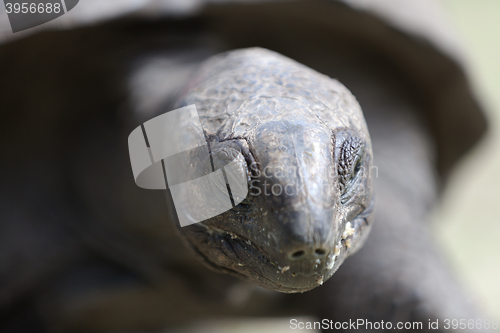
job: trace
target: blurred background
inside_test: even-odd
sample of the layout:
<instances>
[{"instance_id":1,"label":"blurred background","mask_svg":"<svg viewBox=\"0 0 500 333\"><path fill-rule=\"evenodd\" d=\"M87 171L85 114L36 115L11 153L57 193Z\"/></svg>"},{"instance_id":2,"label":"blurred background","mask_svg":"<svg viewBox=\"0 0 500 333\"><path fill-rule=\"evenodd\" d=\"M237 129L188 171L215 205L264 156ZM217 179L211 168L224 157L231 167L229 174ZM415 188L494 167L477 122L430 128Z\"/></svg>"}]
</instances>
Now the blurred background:
<instances>
[{"instance_id":1,"label":"blurred background","mask_svg":"<svg viewBox=\"0 0 500 333\"><path fill-rule=\"evenodd\" d=\"M446 189L441 203L437 208L434 215L436 235L448 253L448 257L471 292L477 295L478 302L490 317L500 320L500 217L499 213L500 201L500 44L500 0L441 0L468 51L471 80L483 102L490 121L490 130L479 146L457 166Z\"/></svg>"}]
</instances>

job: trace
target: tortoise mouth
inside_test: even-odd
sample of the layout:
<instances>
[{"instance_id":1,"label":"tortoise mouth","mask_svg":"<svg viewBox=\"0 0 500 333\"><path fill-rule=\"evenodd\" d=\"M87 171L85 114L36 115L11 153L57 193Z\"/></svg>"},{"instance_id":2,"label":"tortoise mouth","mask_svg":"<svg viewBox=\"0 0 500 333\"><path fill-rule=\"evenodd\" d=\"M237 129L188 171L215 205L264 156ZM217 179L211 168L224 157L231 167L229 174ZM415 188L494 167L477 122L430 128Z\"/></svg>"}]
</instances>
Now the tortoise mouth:
<instances>
[{"instance_id":1,"label":"tortoise mouth","mask_svg":"<svg viewBox=\"0 0 500 333\"><path fill-rule=\"evenodd\" d=\"M216 253L208 253L198 246L197 249L202 255L209 267L217 271L221 271L244 279L270 290L288 293L304 292L316 288L332 276L345 258L347 247L344 239L338 242L342 245L337 253L332 252L322 256L322 258L315 258L308 260L290 261L286 259L273 258L268 252L244 236L233 232L214 228L204 225L206 231L207 243L219 246Z\"/></svg>"},{"instance_id":2,"label":"tortoise mouth","mask_svg":"<svg viewBox=\"0 0 500 333\"><path fill-rule=\"evenodd\" d=\"M211 223L200 223L185 227L179 231L190 247L196 251L206 266L215 271L232 275L243 279L270 290L286 293L295 293L308 291L321 285L333 275L349 255L357 251L365 241L371 227L374 208L374 198L368 206L362 206L362 210L356 215L351 218L349 222L345 222L343 231L336 239L336 246L330 248L327 252L297 260L293 260L281 254L279 249L268 249L241 233L215 226Z\"/></svg>"},{"instance_id":3,"label":"tortoise mouth","mask_svg":"<svg viewBox=\"0 0 500 333\"><path fill-rule=\"evenodd\" d=\"M352 252L353 248L351 243L355 237L340 238L337 243L336 247L331 251L321 258L317 258L295 261L290 261L283 263L274 262L267 253L258 247L254 247L249 251L252 246L250 242L239 236L233 234L229 234L225 238L230 245L235 256L239 258L244 258L245 262L237 271L237 274L267 289L285 293L299 293L306 292L320 286L333 276L346 259ZM259 260L248 260L251 255ZM256 282L255 276L259 276L260 283ZM356 234L360 231L356 229Z\"/></svg>"}]
</instances>

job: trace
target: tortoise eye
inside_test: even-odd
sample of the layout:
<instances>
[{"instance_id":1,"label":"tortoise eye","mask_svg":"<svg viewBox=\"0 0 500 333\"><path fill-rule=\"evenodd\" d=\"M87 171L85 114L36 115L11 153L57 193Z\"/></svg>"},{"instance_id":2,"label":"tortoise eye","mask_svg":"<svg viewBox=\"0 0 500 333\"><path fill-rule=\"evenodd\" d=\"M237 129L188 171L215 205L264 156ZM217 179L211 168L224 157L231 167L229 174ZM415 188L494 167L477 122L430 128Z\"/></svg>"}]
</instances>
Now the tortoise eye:
<instances>
[{"instance_id":1,"label":"tortoise eye","mask_svg":"<svg viewBox=\"0 0 500 333\"><path fill-rule=\"evenodd\" d=\"M348 137L342 144L339 153L339 166L338 168L339 184L342 194L346 193L351 184L355 181L357 175L362 167L363 147L362 143L360 139L355 137Z\"/></svg>"},{"instance_id":2,"label":"tortoise eye","mask_svg":"<svg viewBox=\"0 0 500 333\"><path fill-rule=\"evenodd\" d=\"M357 162L354 168L354 172L353 176L354 176L360 171L361 167L361 163L362 161L360 157L357 161Z\"/></svg>"}]
</instances>

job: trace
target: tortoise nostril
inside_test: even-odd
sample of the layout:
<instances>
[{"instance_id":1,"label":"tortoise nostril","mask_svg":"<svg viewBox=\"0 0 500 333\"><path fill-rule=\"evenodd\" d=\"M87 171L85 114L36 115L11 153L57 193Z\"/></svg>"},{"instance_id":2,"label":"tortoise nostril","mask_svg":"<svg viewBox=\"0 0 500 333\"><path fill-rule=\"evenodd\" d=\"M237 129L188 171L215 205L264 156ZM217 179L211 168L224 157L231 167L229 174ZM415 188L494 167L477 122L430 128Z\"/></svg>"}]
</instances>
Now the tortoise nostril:
<instances>
[{"instance_id":1,"label":"tortoise nostril","mask_svg":"<svg viewBox=\"0 0 500 333\"><path fill-rule=\"evenodd\" d=\"M292 254L292 258L297 259L301 257L305 254L305 252L301 250L300 250L298 251L297 251Z\"/></svg>"},{"instance_id":2,"label":"tortoise nostril","mask_svg":"<svg viewBox=\"0 0 500 333\"><path fill-rule=\"evenodd\" d=\"M296 249L292 252L291 250L288 255L289 260L295 261L296 260L301 260L307 258L311 259L315 257L315 258L322 257L326 256L327 252L328 251L324 248L309 249L312 250L301 248L303 249L298 250Z\"/></svg>"},{"instance_id":3,"label":"tortoise nostril","mask_svg":"<svg viewBox=\"0 0 500 333\"><path fill-rule=\"evenodd\" d=\"M322 256L326 254L326 251L325 250L320 248L321 249L316 249L315 252L316 255Z\"/></svg>"}]
</instances>

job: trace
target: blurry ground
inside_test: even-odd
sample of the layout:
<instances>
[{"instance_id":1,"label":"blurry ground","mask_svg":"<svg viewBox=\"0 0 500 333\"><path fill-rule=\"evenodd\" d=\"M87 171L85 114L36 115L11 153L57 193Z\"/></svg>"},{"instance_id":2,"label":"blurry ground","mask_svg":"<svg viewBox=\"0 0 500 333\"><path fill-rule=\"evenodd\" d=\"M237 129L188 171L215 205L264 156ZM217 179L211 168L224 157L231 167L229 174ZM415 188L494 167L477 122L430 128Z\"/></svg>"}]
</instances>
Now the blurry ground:
<instances>
[{"instance_id":1,"label":"blurry ground","mask_svg":"<svg viewBox=\"0 0 500 333\"><path fill-rule=\"evenodd\" d=\"M485 103L491 123L490 132L479 148L465 160L456 170L447 188L440 208L436 211L435 220L436 233L448 252L448 256L461 276L462 280L478 298L479 302L490 317L500 320L500 19L500 0L442 0L469 53L473 83Z\"/></svg>"},{"instance_id":2,"label":"blurry ground","mask_svg":"<svg viewBox=\"0 0 500 333\"><path fill-rule=\"evenodd\" d=\"M491 123L490 131L479 147L463 161L451 178L441 203L434 215L434 225L437 237L463 284L489 317L500 321L500 0L441 0L448 12L450 21L455 26L469 53L470 71L472 81L487 110ZM226 321L214 323L200 323L195 326L176 330L175 333L217 332L246 333L254 332L265 333L279 333L298 331L290 329L289 319L269 320L245 320L238 321ZM318 332L313 330L299 330L303 332ZM298 320L308 321L307 317Z\"/></svg>"}]
</instances>

